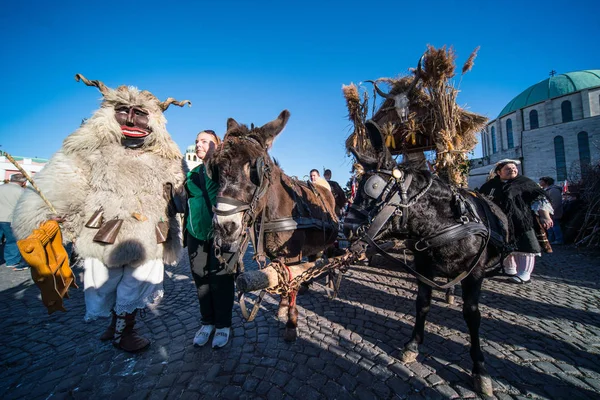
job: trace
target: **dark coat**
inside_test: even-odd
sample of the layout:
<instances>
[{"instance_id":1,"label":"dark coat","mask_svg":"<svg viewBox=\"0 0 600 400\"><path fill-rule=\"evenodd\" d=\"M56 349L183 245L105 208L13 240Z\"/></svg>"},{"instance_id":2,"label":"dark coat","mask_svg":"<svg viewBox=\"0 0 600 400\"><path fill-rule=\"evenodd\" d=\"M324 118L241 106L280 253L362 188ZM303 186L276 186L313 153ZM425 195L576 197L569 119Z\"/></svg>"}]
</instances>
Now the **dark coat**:
<instances>
[{"instance_id":1,"label":"dark coat","mask_svg":"<svg viewBox=\"0 0 600 400\"><path fill-rule=\"evenodd\" d=\"M480 192L491 197L493 202L497 204L506 214L508 218L511 243L515 251L530 253L540 253L541 249L534 230L534 225L536 217L531 209L532 204L536 201L547 197L545 191L536 183L527 177L520 175L514 179L504 182L497 176L487 182L480 188Z\"/></svg>"}]
</instances>

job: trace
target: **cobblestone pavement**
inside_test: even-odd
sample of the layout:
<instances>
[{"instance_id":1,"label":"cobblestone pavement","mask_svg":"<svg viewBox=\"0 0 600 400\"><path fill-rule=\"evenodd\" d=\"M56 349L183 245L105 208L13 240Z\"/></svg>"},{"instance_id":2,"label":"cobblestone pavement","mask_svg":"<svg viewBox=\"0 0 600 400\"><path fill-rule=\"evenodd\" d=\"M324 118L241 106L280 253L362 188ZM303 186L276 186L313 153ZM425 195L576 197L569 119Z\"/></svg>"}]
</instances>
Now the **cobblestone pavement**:
<instances>
[{"instance_id":1,"label":"cobblestone pavement","mask_svg":"<svg viewBox=\"0 0 600 400\"><path fill-rule=\"evenodd\" d=\"M255 322L243 323L237 303L234 312L234 335L231 344L220 350L192 347L192 339L199 326L199 308L185 256L182 263L166 271L164 300L150 309L138 325L140 333L153 339L150 349L138 355L127 354L97 340L107 323L106 319L84 324L83 289L71 290L71 299L66 300L67 313L58 313L48 316L28 272L14 272L2 267L0 273L0 397L4 399L81 398L88 399L123 398L138 399L221 398L300 399L447 398L478 398L472 390L467 330L462 317L460 295L453 306L445 304L442 292L436 292L426 327L425 343L416 362L404 366L399 360L401 348L410 335L414 318L415 280L397 271L356 265L345 275L338 300L329 300L322 285L317 282L309 293L299 297L299 338L294 344L285 343L282 338L283 324L276 319L276 300L268 296ZM562 246L553 254L538 260L531 285L514 285L501 278L486 280L481 299L482 322L481 327L482 345L497 399L526 398L575 399L600 398L600 288L598 281L599 256ZM81 270L76 270L80 283Z\"/></svg>"}]
</instances>

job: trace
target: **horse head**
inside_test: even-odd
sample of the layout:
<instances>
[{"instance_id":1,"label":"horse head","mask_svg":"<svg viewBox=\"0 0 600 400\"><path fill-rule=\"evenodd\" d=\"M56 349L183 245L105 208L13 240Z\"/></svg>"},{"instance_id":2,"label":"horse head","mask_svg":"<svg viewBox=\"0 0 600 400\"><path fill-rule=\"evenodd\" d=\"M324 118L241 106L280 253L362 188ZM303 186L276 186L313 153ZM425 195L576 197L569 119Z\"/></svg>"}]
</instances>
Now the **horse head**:
<instances>
[{"instance_id":1,"label":"horse head","mask_svg":"<svg viewBox=\"0 0 600 400\"><path fill-rule=\"evenodd\" d=\"M374 150L374 154L363 154L353 148L349 149L355 157L358 165L358 188L353 204L350 208L344 222L344 229L346 236L353 240L357 240L371 224L376 216L388 205L390 212L394 209L394 214L384 221L377 232L371 233L380 235L391 228L391 223L402 214L407 215L407 209L416 205L417 201L430 189L433 179L429 171L420 171L409 163L397 164L384 143L380 129L374 121L366 121L367 134ZM404 230L408 221L404 220L401 225Z\"/></svg>"},{"instance_id":2,"label":"horse head","mask_svg":"<svg viewBox=\"0 0 600 400\"><path fill-rule=\"evenodd\" d=\"M267 153L276 136L283 130L290 116L290 112L284 109L276 119L260 127L248 126L239 123L232 118L227 120L227 130L222 144L207 163L207 170L217 171L219 186L213 224L215 231L215 242L225 249L236 243L247 227L251 225L264 208L267 201L266 195L271 179L271 173L275 164Z\"/></svg>"}]
</instances>

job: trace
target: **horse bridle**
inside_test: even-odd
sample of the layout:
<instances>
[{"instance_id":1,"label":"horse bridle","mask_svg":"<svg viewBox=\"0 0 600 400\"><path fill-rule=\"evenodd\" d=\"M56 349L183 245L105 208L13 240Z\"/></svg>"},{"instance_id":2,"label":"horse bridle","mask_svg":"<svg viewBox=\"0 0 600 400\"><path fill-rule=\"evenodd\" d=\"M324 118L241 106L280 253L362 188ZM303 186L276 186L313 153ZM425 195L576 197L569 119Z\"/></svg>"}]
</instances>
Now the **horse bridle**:
<instances>
[{"instance_id":1,"label":"horse bridle","mask_svg":"<svg viewBox=\"0 0 600 400\"><path fill-rule=\"evenodd\" d=\"M362 227L359 238L353 243L350 249L355 253L361 253L365 251L366 245L370 245L380 254L390 262L401 267L420 281L432 287L446 289L460 282L470 274L478 263L490 238L490 228L484 225L469 202L460 195L457 190L453 189L453 196L459 207L461 215L457 219L457 223L431 236L407 241L411 250L421 252L473 235L480 235L484 239L474 260L469 268L452 281L444 285L440 285L419 273L405 263L382 249L375 241L386 222L395 214L400 216L401 220L400 225L401 229L405 229L408 222L408 211L432 186L433 178L430 173L426 173L427 185L411 198L408 198L408 190L412 182L412 174L408 174L397 168L390 170L384 170L368 171L374 175L369 177L362 191L369 197L380 200L373 208L373 213L360 208L353 205L352 209L368 217L374 216L368 224ZM385 181L379 174L389 175L389 180ZM380 183L386 183L382 190L378 188Z\"/></svg>"},{"instance_id":2,"label":"horse bridle","mask_svg":"<svg viewBox=\"0 0 600 400\"><path fill-rule=\"evenodd\" d=\"M431 175L427 175L427 185L411 198L408 197L408 190L412 182L413 176L399 169L395 168L391 170L384 170L380 169L366 172L373 174L366 182L363 190L366 195L371 198L379 201L373 208L371 212L365 210L354 205L350 208L371 220L367 226L362 228L364 236L374 239L378 236L379 232L393 214L400 216L400 228L405 229L408 222L408 210L430 189L433 182ZM389 176L387 182L378 174L383 174Z\"/></svg>"},{"instance_id":3,"label":"horse bridle","mask_svg":"<svg viewBox=\"0 0 600 400\"><path fill-rule=\"evenodd\" d=\"M220 210L213 206L213 211L216 215L223 216L229 216L240 212L244 212L244 228L246 228L254 223L256 216L256 210L259 203L267 192L270 183L271 175L271 168L269 163L264 161L264 157L259 157L256 163L256 167L259 183L253 194L252 199L247 203L241 201L230 197L218 196L216 197L217 202L227 204L233 206L234 208L227 210Z\"/></svg>"},{"instance_id":4,"label":"horse bridle","mask_svg":"<svg viewBox=\"0 0 600 400\"><path fill-rule=\"evenodd\" d=\"M250 239L253 243L255 250L255 258L260 258L259 263L264 262L264 255L262 249L263 223L261 226L257 245L254 230L252 227L256 221L258 205L266 194L270 185L272 168L268 157L258 157L255 166L258 179L258 184L249 203L246 203L230 197L217 196L216 202L233 206L233 208L228 210L223 210L213 207L213 214L220 216L228 216L242 212L244 211L242 233L243 237L239 251L240 256L238 262L242 265L242 257L246 250ZM261 144L255 139L249 136L239 137L263 148ZM215 243L215 252L217 257L221 260L220 249L220 243ZM263 221L266 208L265 206L261 212ZM250 238L244 232L250 232Z\"/></svg>"}]
</instances>

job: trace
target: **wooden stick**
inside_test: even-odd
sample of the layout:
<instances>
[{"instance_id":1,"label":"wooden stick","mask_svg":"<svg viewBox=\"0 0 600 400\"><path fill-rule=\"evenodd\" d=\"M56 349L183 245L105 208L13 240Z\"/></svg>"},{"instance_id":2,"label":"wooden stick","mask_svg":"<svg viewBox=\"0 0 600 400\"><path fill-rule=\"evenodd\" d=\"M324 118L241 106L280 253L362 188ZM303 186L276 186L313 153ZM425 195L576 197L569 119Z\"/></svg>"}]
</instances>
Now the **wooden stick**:
<instances>
[{"instance_id":1,"label":"wooden stick","mask_svg":"<svg viewBox=\"0 0 600 400\"><path fill-rule=\"evenodd\" d=\"M278 275L276 269L269 265L263 269L251 271L247 271L239 275L236 280L236 283L238 291L243 293L276 287L278 283ZM312 262L310 263L304 263L289 267L291 273L293 278L299 275L310 268L314 267L316 263Z\"/></svg>"}]
</instances>

